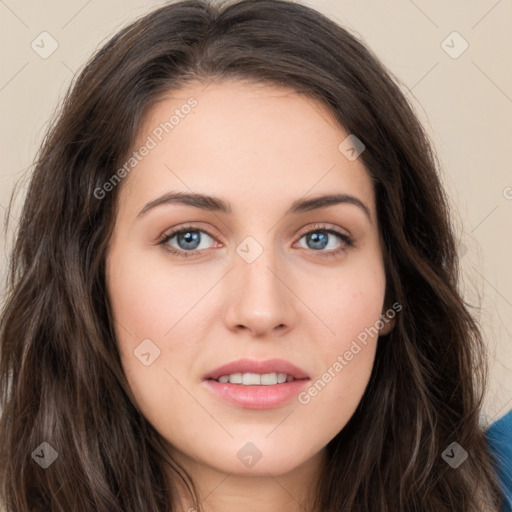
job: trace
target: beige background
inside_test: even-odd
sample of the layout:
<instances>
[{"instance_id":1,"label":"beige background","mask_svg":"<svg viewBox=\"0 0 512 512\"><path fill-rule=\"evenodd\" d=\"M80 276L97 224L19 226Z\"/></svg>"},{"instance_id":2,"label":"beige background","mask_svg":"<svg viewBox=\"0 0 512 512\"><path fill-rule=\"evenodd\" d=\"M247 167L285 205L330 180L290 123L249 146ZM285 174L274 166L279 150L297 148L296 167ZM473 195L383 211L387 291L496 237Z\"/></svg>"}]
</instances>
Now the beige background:
<instances>
[{"instance_id":1,"label":"beige background","mask_svg":"<svg viewBox=\"0 0 512 512\"><path fill-rule=\"evenodd\" d=\"M443 179L458 214L455 219L460 231L460 247L462 258L462 285L469 303L482 307L478 315L491 351L492 372L485 407L484 422L494 421L512 408L512 273L510 269L512 249L512 168L511 164L512 104L512 30L512 0L433 1L419 0L310 0L306 3L330 16L364 40L399 79L402 90L408 95L431 136L443 167ZM30 166L49 119L75 73L80 70L94 50L126 23L164 3L155 1L86 0L36 1L0 0L1 69L0 74L1 156L0 179L0 212L3 218L16 180L20 180L21 191L16 200L11 227L6 237L1 238L0 266L3 296L7 257ZM44 30L58 42L58 49L46 59L41 58L30 46ZM469 47L455 58L465 44Z\"/></svg>"}]
</instances>

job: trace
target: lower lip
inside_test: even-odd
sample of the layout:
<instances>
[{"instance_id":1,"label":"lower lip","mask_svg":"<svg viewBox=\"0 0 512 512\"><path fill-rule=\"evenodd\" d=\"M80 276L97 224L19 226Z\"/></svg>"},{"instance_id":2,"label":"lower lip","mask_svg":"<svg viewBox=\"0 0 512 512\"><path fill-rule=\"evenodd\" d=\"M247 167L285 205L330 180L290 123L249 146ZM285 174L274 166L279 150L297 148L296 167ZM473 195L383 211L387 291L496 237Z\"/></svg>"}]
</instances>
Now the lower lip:
<instances>
[{"instance_id":1,"label":"lower lip","mask_svg":"<svg viewBox=\"0 0 512 512\"><path fill-rule=\"evenodd\" d=\"M223 400L236 406L248 409L270 409L278 407L288 402L299 394L306 385L309 379L298 379L293 381L274 385L243 385L227 383L221 383L214 380L207 380L203 381L209 390Z\"/></svg>"}]
</instances>

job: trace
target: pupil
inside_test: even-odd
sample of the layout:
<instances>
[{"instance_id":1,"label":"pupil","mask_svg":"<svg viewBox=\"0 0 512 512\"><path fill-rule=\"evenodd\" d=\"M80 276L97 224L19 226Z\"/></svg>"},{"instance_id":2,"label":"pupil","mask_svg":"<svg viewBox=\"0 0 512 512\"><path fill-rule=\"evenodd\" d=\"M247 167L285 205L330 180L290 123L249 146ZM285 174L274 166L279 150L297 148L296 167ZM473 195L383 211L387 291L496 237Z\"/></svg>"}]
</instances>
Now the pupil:
<instances>
[{"instance_id":1,"label":"pupil","mask_svg":"<svg viewBox=\"0 0 512 512\"><path fill-rule=\"evenodd\" d=\"M326 233L322 232L315 232L315 233L309 235L309 241L313 241L314 248L324 248L327 243L327 238ZM320 233L320 235L316 234ZM319 241L317 240L322 239Z\"/></svg>"},{"instance_id":2,"label":"pupil","mask_svg":"<svg viewBox=\"0 0 512 512\"><path fill-rule=\"evenodd\" d=\"M181 247L184 249L193 249L199 244L200 238L199 234L196 232L192 232L188 231L182 234L183 239L185 239L185 247ZM186 244L192 244L192 247L188 245ZM195 242L197 244L194 246ZM180 237L177 238L180 239Z\"/></svg>"}]
</instances>

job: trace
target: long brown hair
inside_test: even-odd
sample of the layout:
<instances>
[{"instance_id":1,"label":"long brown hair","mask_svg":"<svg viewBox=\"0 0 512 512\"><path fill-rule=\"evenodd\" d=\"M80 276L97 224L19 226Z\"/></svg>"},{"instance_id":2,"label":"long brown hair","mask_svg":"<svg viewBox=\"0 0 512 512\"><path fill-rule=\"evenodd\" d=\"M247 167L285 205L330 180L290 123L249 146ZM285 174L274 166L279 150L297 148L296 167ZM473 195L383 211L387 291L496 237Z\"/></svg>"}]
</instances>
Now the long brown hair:
<instances>
[{"instance_id":1,"label":"long brown hair","mask_svg":"<svg viewBox=\"0 0 512 512\"><path fill-rule=\"evenodd\" d=\"M0 325L0 386L2 414L0 424L0 463L1 497L8 512L48 511L151 512L172 510L172 490L165 476L170 463L177 477L191 482L166 454L158 433L139 411L122 370L105 285L105 253L116 215L116 199L123 183L101 196L97 193L124 162L145 113L163 93L185 87L191 80L209 83L229 78L284 86L325 103L341 126L364 142L365 150L360 156L373 181L387 277L386 303L399 302L403 308L391 333L379 340L372 376L360 404L347 425L327 445L328 458L315 497L315 511L443 512L498 511L502 498L482 426L479 421L488 363L480 331L458 291L458 262L448 203L438 177L439 163L423 129L391 72L352 34L315 10L296 2L281 0L245 0L223 4L197 0L185 0L160 7L119 32L93 56L73 83L37 154L9 265L8 290ZM454 441L470 455L456 470L447 464L441 454ZM38 449L57 458L45 470L36 463Z\"/></svg>"}]
</instances>

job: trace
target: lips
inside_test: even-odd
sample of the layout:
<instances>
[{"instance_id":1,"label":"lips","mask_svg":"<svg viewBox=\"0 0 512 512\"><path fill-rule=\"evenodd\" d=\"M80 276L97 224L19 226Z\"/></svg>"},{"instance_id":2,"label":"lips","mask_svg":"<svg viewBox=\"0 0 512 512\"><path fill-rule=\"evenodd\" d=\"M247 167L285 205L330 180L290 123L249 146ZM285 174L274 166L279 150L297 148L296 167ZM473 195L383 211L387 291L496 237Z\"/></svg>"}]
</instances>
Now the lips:
<instances>
[{"instance_id":1,"label":"lips","mask_svg":"<svg viewBox=\"0 0 512 512\"><path fill-rule=\"evenodd\" d=\"M281 359L273 359L262 361L247 359L241 359L221 366L203 376L202 385L219 400L226 404L240 408L257 410L274 409L285 406L297 397L300 392L307 386L310 379L305 371L289 362ZM254 374L259 374L262 380L265 376L266 383L259 383L258 375ZM282 380L283 376L287 376L286 381ZM276 383L276 374L279 379ZM225 378L219 380L220 376ZM229 379L225 380L228 375Z\"/></svg>"},{"instance_id":2,"label":"lips","mask_svg":"<svg viewBox=\"0 0 512 512\"><path fill-rule=\"evenodd\" d=\"M293 377L298 380L310 378L305 371L289 362L281 359L272 359L261 361L246 359L240 359L217 368L203 376L203 380L216 380L221 376L239 373L243 374L246 373L264 374L275 373L284 373Z\"/></svg>"}]
</instances>

